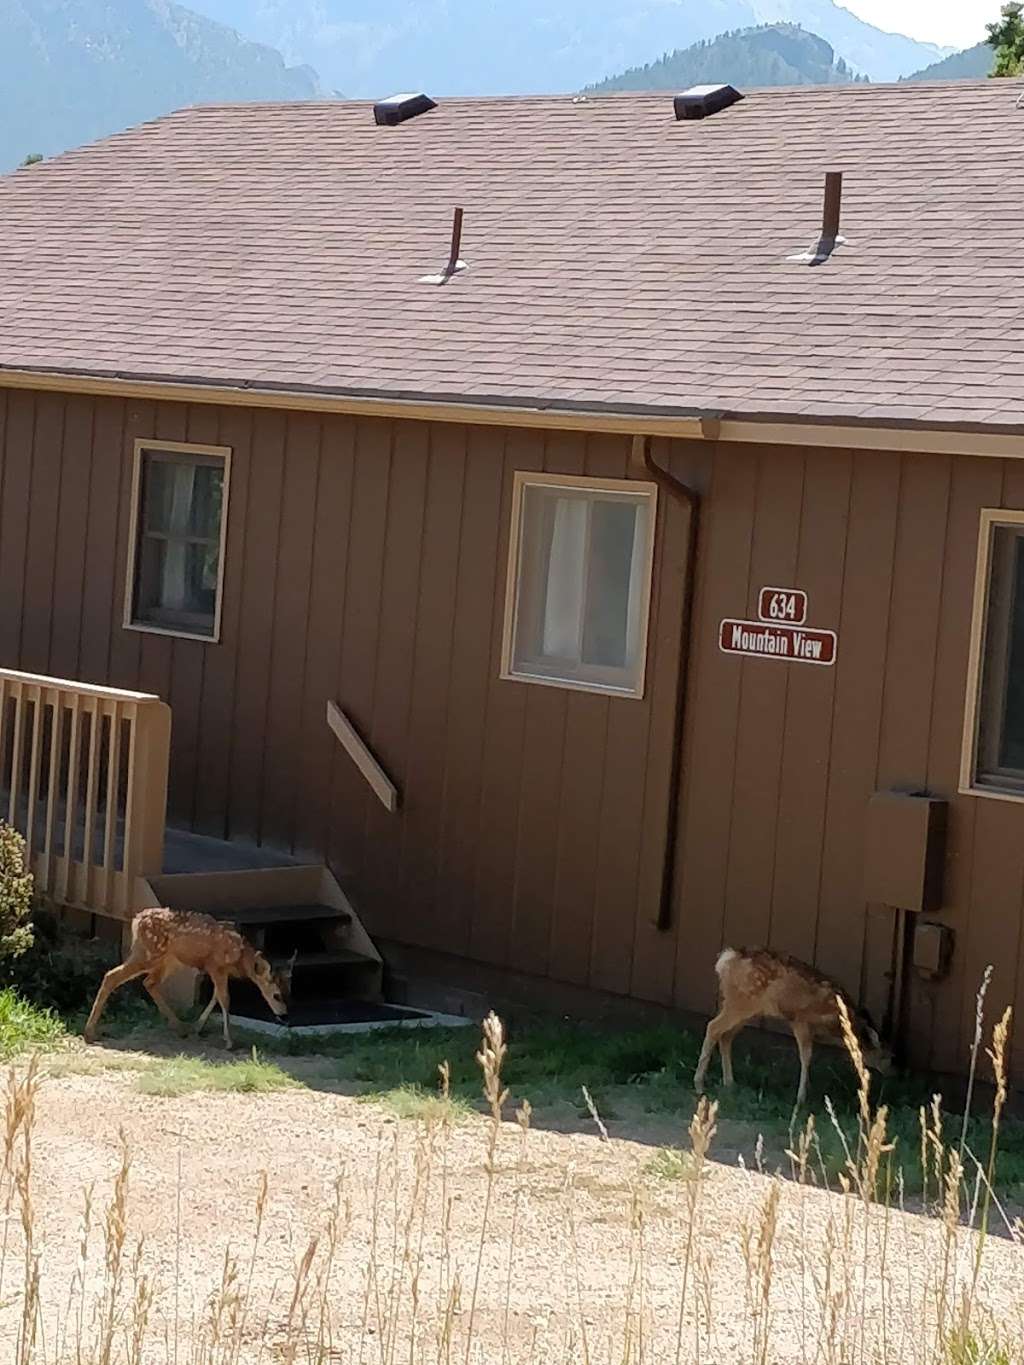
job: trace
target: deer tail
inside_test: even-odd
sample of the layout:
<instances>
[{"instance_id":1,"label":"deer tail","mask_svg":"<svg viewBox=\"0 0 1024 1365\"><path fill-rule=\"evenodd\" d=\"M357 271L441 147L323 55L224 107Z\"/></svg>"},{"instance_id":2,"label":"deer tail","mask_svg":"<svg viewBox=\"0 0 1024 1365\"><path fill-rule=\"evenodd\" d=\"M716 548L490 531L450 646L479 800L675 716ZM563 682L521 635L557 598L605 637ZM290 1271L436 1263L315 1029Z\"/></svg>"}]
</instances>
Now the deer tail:
<instances>
[{"instance_id":1,"label":"deer tail","mask_svg":"<svg viewBox=\"0 0 1024 1365\"><path fill-rule=\"evenodd\" d=\"M716 959L715 970L720 979L729 965L729 964L739 958L740 954L734 948L725 948Z\"/></svg>"}]
</instances>

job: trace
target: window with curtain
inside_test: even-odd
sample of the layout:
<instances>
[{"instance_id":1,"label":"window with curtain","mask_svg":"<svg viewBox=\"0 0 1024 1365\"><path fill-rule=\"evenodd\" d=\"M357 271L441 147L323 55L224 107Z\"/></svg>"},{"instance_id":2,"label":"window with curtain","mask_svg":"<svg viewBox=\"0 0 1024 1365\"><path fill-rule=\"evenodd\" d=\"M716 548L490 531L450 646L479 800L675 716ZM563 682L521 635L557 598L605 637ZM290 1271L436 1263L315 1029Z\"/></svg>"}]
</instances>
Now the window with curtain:
<instances>
[{"instance_id":1,"label":"window with curtain","mask_svg":"<svg viewBox=\"0 0 1024 1365\"><path fill-rule=\"evenodd\" d=\"M217 637L226 467L225 457L179 451L143 448L139 452L139 499L131 624L213 639Z\"/></svg>"},{"instance_id":2,"label":"window with curtain","mask_svg":"<svg viewBox=\"0 0 1024 1365\"><path fill-rule=\"evenodd\" d=\"M503 674L507 677L640 697L643 693L656 497L653 485L518 473L515 484Z\"/></svg>"},{"instance_id":3,"label":"window with curtain","mask_svg":"<svg viewBox=\"0 0 1024 1365\"><path fill-rule=\"evenodd\" d=\"M978 697L976 763L974 776L976 785L1024 793L1024 525L992 523L989 529L989 567Z\"/></svg>"}]
</instances>

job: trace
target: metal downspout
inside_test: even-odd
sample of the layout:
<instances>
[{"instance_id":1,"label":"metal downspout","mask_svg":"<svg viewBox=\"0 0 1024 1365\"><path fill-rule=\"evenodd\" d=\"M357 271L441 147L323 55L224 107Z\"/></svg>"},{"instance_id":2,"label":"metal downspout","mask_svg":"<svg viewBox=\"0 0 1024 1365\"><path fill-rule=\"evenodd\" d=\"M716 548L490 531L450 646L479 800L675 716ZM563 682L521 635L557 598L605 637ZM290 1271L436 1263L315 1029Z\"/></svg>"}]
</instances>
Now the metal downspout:
<instances>
[{"instance_id":1,"label":"metal downspout","mask_svg":"<svg viewBox=\"0 0 1024 1365\"><path fill-rule=\"evenodd\" d=\"M686 505L690 516L684 590L683 615L684 636L681 641L675 700L666 820L665 849L659 902L653 923L664 932L671 927L677 856L678 826L682 778L682 755L687 699L698 544L700 500L697 492L656 463L651 454L651 441L649 436L633 436L632 463L644 471L671 498Z\"/></svg>"}]
</instances>

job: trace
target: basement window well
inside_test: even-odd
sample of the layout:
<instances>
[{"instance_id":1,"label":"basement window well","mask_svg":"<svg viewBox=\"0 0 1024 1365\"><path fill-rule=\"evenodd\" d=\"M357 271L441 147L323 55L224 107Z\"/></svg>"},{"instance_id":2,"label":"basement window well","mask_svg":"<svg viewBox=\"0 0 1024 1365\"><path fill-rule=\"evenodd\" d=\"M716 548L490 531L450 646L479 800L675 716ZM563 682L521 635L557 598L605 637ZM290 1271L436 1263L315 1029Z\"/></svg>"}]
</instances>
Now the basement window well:
<instances>
[{"instance_id":1,"label":"basement window well","mask_svg":"<svg viewBox=\"0 0 1024 1365\"><path fill-rule=\"evenodd\" d=\"M508 679L638 698L643 697L657 494L655 484L517 472L514 479L501 677Z\"/></svg>"},{"instance_id":2,"label":"basement window well","mask_svg":"<svg viewBox=\"0 0 1024 1365\"><path fill-rule=\"evenodd\" d=\"M1024 511L986 510L982 512L969 667L961 790L1024 799Z\"/></svg>"},{"instance_id":3,"label":"basement window well","mask_svg":"<svg viewBox=\"0 0 1024 1365\"><path fill-rule=\"evenodd\" d=\"M211 641L219 638L230 453L226 448L142 441L136 443L133 486L132 519L124 627Z\"/></svg>"}]
</instances>

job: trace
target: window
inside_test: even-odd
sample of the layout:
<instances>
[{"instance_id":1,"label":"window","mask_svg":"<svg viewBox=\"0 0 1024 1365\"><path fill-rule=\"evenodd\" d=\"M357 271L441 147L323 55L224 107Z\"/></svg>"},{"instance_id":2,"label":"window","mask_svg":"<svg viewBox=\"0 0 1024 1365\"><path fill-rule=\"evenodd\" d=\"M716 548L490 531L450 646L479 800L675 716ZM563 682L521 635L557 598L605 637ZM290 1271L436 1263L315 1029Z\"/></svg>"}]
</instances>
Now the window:
<instances>
[{"instance_id":1,"label":"window","mask_svg":"<svg viewBox=\"0 0 1024 1365\"><path fill-rule=\"evenodd\" d=\"M1016 795L1024 799L1024 512L985 511L982 516L972 634L962 784L962 789Z\"/></svg>"},{"instance_id":2,"label":"window","mask_svg":"<svg viewBox=\"0 0 1024 1365\"><path fill-rule=\"evenodd\" d=\"M134 490L132 552L126 601L125 626L207 640L217 640L219 632L230 452L222 448L176 445L160 442L140 442L136 444Z\"/></svg>"},{"instance_id":3,"label":"window","mask_svg":"<svg viewBox=\"0 0 1024 1365\"><path fill-rule=\"evenodd\" d=\"M643 696L656 505L656 486L632 481L598 480L518 472L514 483L502 677L637 697Z\"/></svg>"}]
</instances>

